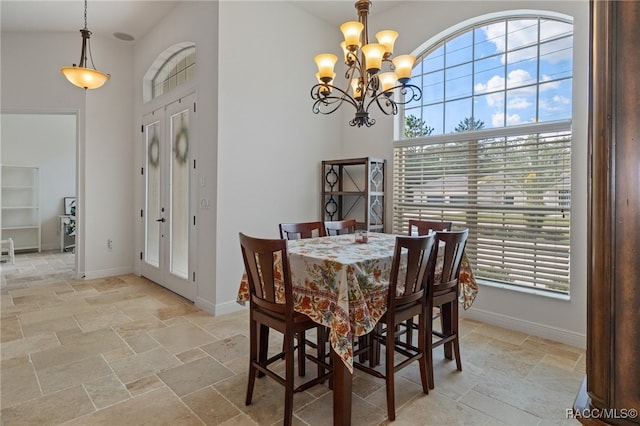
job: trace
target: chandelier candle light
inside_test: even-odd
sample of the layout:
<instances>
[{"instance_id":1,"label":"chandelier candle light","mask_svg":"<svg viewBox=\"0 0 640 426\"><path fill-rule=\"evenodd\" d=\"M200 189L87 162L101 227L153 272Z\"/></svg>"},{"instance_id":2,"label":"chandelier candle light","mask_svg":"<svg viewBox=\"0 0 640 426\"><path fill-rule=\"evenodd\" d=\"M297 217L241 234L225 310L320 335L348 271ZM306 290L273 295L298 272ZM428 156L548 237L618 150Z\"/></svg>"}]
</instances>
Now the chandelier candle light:
<instances>
[{"instance_id":1,"label":"chandelier candle light","mask_svg":"<svg viewBox=\"0 0 640 426\"><path fill-rule=\"evenodd\" d=\"M364 126L371 127L377 121L369 117L369 108L375 103L385 115L397 115L399 105L404 105L412 101L421 99L422 93L419 87L409 84L414 63L416 59L413 55L401 55L391 58L398 33L392 30L386 30L376 33L377 43L369 43L368 38L367 18L371 4L370 0L359 0L354 4L360 21L347 21L340 27L345 39L341 44L344 54L344 62L347 67L344 78L348 81L344 90L334 85L335 72L334 67L338 59L336 55L327 53L317 55L314 59L318 67L317 82L311 89L311 97L315 101L312 109L313 113L332 114L346 101L356 109L355 117L348 123L352 126ZM394 91L398 91L401 98L394 100ZM390 71L380 72L386 64Z\"/></svg>"},{"instance_id":2,"label":"chandelier candle light","mask_svg":"<svg viewBox=\"0 0 640 426\"><path fill-rule=\"evenodd\" d=\"M87 0L85 0L84 17L84 28L80 30L82 37L82 44L80 61L78 65L62 67L60 70L69 81L76 86L86 89L95 89L101 87L110 77L110 75L96 70L91 54L90 45L90 37L92 33L87 29ZM87 59L87 53L88 53L92 68L88 67L89 63Z\"/></svg>"}]
</instances>

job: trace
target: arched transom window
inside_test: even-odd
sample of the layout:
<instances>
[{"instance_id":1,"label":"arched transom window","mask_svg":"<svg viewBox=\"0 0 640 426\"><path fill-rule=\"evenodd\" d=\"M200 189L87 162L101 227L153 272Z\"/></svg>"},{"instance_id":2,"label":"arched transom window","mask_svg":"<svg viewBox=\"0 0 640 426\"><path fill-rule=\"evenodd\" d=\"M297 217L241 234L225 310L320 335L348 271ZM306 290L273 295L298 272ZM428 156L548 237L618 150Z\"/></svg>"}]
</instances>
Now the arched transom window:
<instances>
[{"instance_id":1,"label":"arched transom window","mask_svg":"<svg viewBox=\"0 0 640 426\"><path fill-rule=\"evenodd\" d=\"M160 54L156 59L145 75L144 80L144 88L143 93L144 103L161 95L166 93L184 83L195 78L196 68L196 51L195 44L191 42L184 42L172 46Z\"/></svg>"},{"instance_id":2,"label":"arched transom window","mask_svg":"<svg viewBox=\"0 0 640 426\"><path fill-rule=\"evenodd\" d=\"M162 94L187 81L193 77L195 73L195 46L191 46L182 49L171 56L158 71L152 81L153 93L154 98Z\"/></svg>"}]
</instances>

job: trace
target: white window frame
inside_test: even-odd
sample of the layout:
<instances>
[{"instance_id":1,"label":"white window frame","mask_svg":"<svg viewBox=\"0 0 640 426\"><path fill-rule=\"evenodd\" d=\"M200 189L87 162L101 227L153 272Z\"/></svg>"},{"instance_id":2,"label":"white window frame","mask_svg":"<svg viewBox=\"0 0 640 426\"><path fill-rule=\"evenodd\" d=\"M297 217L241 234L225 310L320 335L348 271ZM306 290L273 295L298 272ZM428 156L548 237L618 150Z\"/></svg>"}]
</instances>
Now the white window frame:
<instances>
[{"instance_id":1,"label":"white window frame","mask_svg":"<svg viewBox=\"0 0 640 426\"><path fill-rule=\"evenodd\" d=\"M195 43L191 42L181 42L171 46L158 55L143 77L143 102L147 103L163 95L189 81L195 80L196 74L196 59ZM194 49L194 62L188 66L179 66L177 71L181 72L180 77L175 73L165 72L175 68L177 66L171 64L172 59L187 49ZM159 94L153 84L157 84L156 80L162 73L175 75L167 77L173 77L175 81L170 84L167 78L166 90L162 90Z\"/></svg>"},{"instance_id":2,"label":"white window frame","mask_svg":"<svg viewBox=\"0 0 640 426\"><path fill-rule=\"evenodd\" d=\"M404 106L396 123L394 148L393 211L393 232L402 234L407 232L408 220L412 218L451 220L451 210L444 206L452 201L444 201L448 190L444 188L441 195L441 209L427 207L430 203L424 199L425 208L421 210L419 205L422 201L415 203L408 202L411 190L405 182L407 178L415 179L417 175L404 168L402 150L408 147L418 148L422 147L460 143L467 143L471 141L488 141L498 138L505 138L517 136L546 134L552 140L555 133L568 135L568 150L571 144L571 119L552 122L501 127L459 133L441 134L411 139L402 139L404 131ZM554 207L564 217L569 218L569 224L565 226L563 219L563 232L567 232L566 241L558 249L566 261L558 267L564 275L559 283L550 285L548 275L539 282L533 274L530 282L514 279L501 280L482 276L485 260L480 260L481 266L475 265L477 281L489 283L502 287L544 294L555 297L569 294L570 288L569 274L570 266L570 227L571 193L571 162L569 156L569 161L565 161L564 169L556 171L567 176L553 198ZM421 47L424 56L430 49L439 46L444 40L462 34L466 31L484 23L492 23L500 20L541 18L558 20L572 24L571 18L557 14L537 12L529 16L509 14L505 13L475 22L463 27L452 28L443 36L430 40ZM468 227L477 234L478 229L482 224L466 223L463 219L453 217L454 227L459 228ZM469 251L471 263L475 263L479 245L478 241L470 241ZM523 252L514 256L511 261L519 257L523 263L527 263L529 254ZM465 195L456 197L456 202L468 202L473 196ZM531 218L534 214L530 210L522 215ZM431 205L438 205L439 201L434 201ZM542 268L547 266L543 261Z\"/></svg>"}]
</instances>

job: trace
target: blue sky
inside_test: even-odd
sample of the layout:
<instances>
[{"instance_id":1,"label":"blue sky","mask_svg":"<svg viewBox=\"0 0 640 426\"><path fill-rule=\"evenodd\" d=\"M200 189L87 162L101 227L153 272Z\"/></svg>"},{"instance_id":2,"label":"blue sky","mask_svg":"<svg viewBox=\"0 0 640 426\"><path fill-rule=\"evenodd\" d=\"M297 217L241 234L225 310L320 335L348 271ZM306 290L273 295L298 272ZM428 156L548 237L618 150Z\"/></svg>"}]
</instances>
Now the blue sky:
<instances>
[{"instance_id":1,"label":"blue sky","mask_svg":"<svg viewBox=\"0 0 640 426\"><path fill-rule=\"evenodd\" d=\"M441 44L427 55L414 69L413 84L420 85L423 91L422 101L408 105L406 113L420 116L427 124L435 129L432 134L450 133L461 120L474 114L474 119L484 121L484 128L490 128L571 118L571 102L573 55L572 24L546 19L541 20L528 18L501 22L472 28ZM538 61L538 39L540 50Z\"/></svg>"}]
</instances>

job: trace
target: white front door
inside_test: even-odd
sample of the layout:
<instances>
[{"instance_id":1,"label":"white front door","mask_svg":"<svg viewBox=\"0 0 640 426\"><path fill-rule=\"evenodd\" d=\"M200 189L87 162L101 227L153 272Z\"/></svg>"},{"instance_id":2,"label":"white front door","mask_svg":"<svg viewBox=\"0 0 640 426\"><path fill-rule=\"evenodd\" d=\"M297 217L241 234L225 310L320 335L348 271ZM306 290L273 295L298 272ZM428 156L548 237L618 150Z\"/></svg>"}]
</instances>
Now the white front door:
<instances>
[{"instance_id":1,"label":"white front door","mask_svg":"<svg viewBox=\"0 0 640 426\"><path fill-rule=\"evenodd\" d=\"M194 159L195 137L195 95L190 95L168 105L145 116L143 120L143 138L145 149L145 165L142 169L145 199L142 215L144 222L144 245L142 255L142 275L178 294L194 302L196 295L196 284L192 266L194 257L196 224L194 200L195 180L195 163Z\"/></svg>"}]
</instances>

